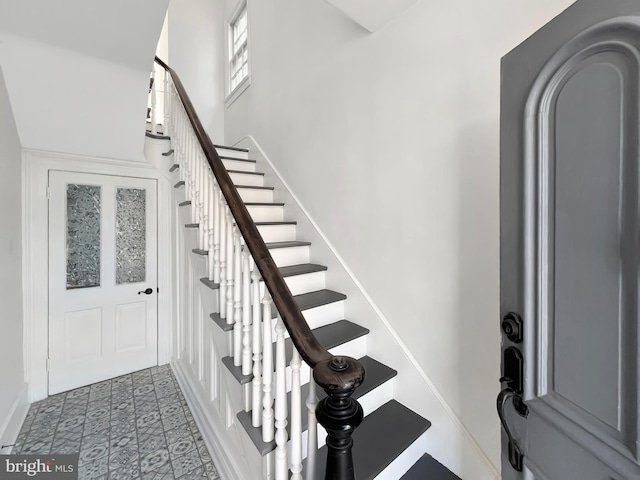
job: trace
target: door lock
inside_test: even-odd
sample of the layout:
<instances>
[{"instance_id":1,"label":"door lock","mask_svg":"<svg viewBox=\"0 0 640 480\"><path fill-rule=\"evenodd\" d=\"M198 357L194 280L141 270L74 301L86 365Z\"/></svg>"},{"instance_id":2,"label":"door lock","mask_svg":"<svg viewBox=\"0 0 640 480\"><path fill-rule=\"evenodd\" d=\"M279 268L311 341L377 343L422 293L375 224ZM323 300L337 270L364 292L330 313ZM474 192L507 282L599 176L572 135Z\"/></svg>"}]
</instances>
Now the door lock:
<instances>
[{"instance_id":1,"label":"door lock","mask_svg":"<svg viewBox=\"0 0 640 480\"><path fill-rule=\"evenodd\" d=\"M520 316L517 313L511 312L503 317L502 325L501 323L502 330L509 340L515 343L521 343L523 339L523 322Z\"/></svg>"},{"instance_id":2,"label":"door lock","mask_svg":"<svg viewBox=\"0 0 640 480\"><path fill-rule=\"evenodd\" d=\"M143 293L147 295L149 295L153 293L153 289L149 287L150 288L144 289L146 290L140 291L138 293L139 295Z\"/></svg>"}]
</instances>

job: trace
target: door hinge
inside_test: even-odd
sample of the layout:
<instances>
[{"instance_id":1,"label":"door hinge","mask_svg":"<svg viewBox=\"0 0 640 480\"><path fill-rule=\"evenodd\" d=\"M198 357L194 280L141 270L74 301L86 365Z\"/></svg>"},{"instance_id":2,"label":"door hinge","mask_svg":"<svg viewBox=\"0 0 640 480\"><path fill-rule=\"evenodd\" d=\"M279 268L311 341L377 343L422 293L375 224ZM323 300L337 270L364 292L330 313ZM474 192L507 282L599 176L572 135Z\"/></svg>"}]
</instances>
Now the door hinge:
<instances>
[{"instance_id":1,"label":"door hinge","mask_svg":"<svg viewBox=\"0 0 640 480\"><path fill-rule=\"evenodd\" d=\"M48 357L46 360L46 371L49 372L50 370L50 360Z\"/></svg>"},{"instance_id":2,"label":"door hinge","mask_svg":"<svg viewBox=\"0 0 640 480\"><path fill-rule=\"evenodd\" d=\"M46 189L46 198L49 199L50 199L50 188L49 184L47 184Z\"/></svg>"}]
</instances>

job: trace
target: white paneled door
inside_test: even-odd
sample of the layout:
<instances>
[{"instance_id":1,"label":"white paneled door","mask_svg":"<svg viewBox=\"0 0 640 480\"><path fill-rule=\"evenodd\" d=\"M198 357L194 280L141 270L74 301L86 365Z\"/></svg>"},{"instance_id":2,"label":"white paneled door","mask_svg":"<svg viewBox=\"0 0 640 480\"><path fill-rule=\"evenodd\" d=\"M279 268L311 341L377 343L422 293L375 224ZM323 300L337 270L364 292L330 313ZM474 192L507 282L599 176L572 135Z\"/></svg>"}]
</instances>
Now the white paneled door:
<instances>
[{"instance_id":1,"label":"white paneled door","mask_svg":"<svg viewBox=\"0 0 640 480\"><path fill-rule=\"evenodd\" d=\"M49 179L49 394L54 394L152 366L157 364L157 200L155 180L57 171L50 171Z\"/></svg>"}]
</instances>

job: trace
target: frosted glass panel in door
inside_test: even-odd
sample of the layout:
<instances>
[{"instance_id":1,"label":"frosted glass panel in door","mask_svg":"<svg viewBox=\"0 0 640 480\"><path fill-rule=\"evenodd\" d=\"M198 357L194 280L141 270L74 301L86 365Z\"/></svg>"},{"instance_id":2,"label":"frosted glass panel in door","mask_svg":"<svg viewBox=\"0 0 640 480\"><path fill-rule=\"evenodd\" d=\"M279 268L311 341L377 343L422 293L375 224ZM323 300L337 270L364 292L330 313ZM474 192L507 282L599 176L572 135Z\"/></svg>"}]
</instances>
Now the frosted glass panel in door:
<instances>
[{"instance_id":1,"label":"frosted glass panel in door","mask_svg":"<svg viewBox=\"0 0 640 480\"><path fill-rule=\"evenodd\" d=\"M133 188L117 188L116 197L116 284L123 284L144 282L146 277L146 190Z\"/></svg>"},{"instance_id":2,"label":"frosted glass panel in door","mask_svg":"<svg viewBox=\"0 0 640 480\"><path fill-rule=\"evenodd\" d=\"M100 228L101 190L100 186L73 184L68 184L66 194L66 277L66 289L73 289L100 286L101 256L101 232Z\"/></svg>"}]
</instances>

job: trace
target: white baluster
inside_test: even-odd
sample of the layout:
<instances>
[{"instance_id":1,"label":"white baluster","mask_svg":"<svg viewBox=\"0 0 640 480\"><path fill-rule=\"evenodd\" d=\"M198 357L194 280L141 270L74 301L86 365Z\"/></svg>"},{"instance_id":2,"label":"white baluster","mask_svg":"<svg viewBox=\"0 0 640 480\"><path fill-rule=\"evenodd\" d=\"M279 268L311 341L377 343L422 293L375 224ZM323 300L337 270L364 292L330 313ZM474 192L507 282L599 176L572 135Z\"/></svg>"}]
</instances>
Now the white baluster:
<instances>
[{"instance_id":1,"label":"white baluster","mask_svg":"<svg viewBox=\"0 0 640 480\"><path fill-rule=\"evenodd\" d=\"M251 282L250 259L250 253L248 248L245 244L242 254L243 258L242 279L242 323L243 327L242 346L242 371L243 375L250 375L252 372L252 355L251 332L252 319L251 300Z\"/></svg>"},{"instance_id":2,"label":"white baluster","mask_svg":"<svg viewBox=\"0 0 640 480\"><path fill-rule=\"evenodd\" d=\"M209 220L210 210L210 198L212 189L210 179L211 173L205 159L205 163L203 179L204 200L203 207L203 231L204 237L203 250L208 252L209 248L209 232L210 224ZM207 272L209 267L208 263L209 259L207 259Z\"/></svg>"},{"instance_id":3,"label":"white baluster","mask_svg":"<svg viewBox=\"0 0 640 480\"><path fill-rule=\"evenodd\" d=\"M306 404L308 410L307 449L306 480L314 480L315 476L317 448L318 448L317 437L317 421L315 413L318 402L318 398L316 392L316 384L313 378L313 374L311 373L309 383L309 392Z\"/></svg>"},{"instance_id":4,"label":"white baluster","mask_svg":"<svg viewBox=\"0 0 640 480\"><path fill-rule=\"evenodd\" d=\"M300 372L301 366L300 356L294 345L291 362L292 378L291 403L291 480L302 480L302 417L301 386Z\"/></svg>"},{"instance_id":5,"label":"white baluster","mask_svg":"<svg viewBox=\"0 0 640 480\"><path fill-rule=\"evenodd\" d=\"M262 438L263 442L271 442L274 438L274 418L272 393L273 371L273 358L271 310L272 299L267 289L263 301L263 373L262 383L263 385L263 407L262 430Z\"/></svg>"},{"instance_id":6,"label":"white baluster","mask_svg":"<svg viewBox=\"0 0 640 480\"><path fill-rule=\"evenodd\" d=\"M222 227L224 223L224 216L223 212L224 198L217 182L215 182L214 187L215 187L214 224L214 282L219 283L221 282L220 275L221 277L221 257L223 256L221 253L221 242L224 237Z\"/></svg>"},{"instance_id":7,"label":"white baluster","mask_svg":"<svg viewBox=\"0 0 640 480\"><path fill-rule=\"evenodd\" d=\"M276 462L275 468L276 476L276 480L287 480L287 433L286 429L287 423L287 403L286 380L285 376L286 372L286 357L284 333L286 329L279 314L276 325L276 372L275 411L275 424L276 432L275 436L276 444L275 458Z\"/></svg>"},{"instance_id":8,"label":"white baluster","mask_svg":"<svg viewBox=\"0 0 640 480\"><path fill-rule=\"evenodd\" d=\"M164 88L163 95L164 117L163 124L163 134L170 137L170 129L169 125L170 121L170 114L171 96L169 86L169 74L167 70L163 69L164 75L164 80L163 84Z\"/></svg>"},{"instance_id":9,"label":"white baluster","mask_svg":"<svg viewBox=\"0 0 640 480\"><path fill-rule=\"evenodd\" d=\"M226 205L222 197L220 200L220 220L219 227L220 245L219 249L220 267L219 307L221 319L227 319L226 300L227 285L226 274L227 269L226 266L226 241L227 237L226 230Z\"/></svg>"},{"instance_id":10,"label":"white baluster","mask_svg":"<svg viewBox=\"0 0 640 480\"><path fill-rule=\"evenodd\" d=\"M234 324L234 304L233 300L234 292L234 259L233 255L234 251L233 218L229 208L227 208L226 219L227 224L226 229L227 240L226 243L226 258L227 292L226 306L227 320L227 324Z\"/></svg>"},{"instance_id":11,"label":"white baluster","mask_svg":"<svg viewBox=\"0 0 640 480\"><path fill-rule=\"evenodd\" d=\"M206 200L205 177L207 169L205 167L205 158L203 153L199 154L200 171L199 186L200 192L199 205L200 215L199 226L200 224L199 233L199 248L202 250L206 250L206 222L205 218L206 212L205 213Z\"/></svg>"},{"instance_id":12,"label":"white baluster","mask_svg":"<svg viewBox=\"0 0 640 480\"><path fill-rule=\"evenodd\" d=\"M151 74L152 83L151 90L151 120L150 118L151 124L151 133L157 134L157 110L156 105L157 107L156 89L155 78L156 76L155 71L155 67Z\"/></svg>"},{"instance_id":13,"label":"white baluster","mask_svg":"<svg viewBox=\"0 0 640 480\"><path fill-rule=\"evenodd\" d=\"M234 304L234 366L241 366L243 357L242 348L243 317L242 314L242 275L241 268L242 264L241 255L241 236L238 228L234 226L234 290L233 294Z\"/></svg>"},{"instance_id":14,"label":"white baluster","mask_svg":"<svg viewBox=\"0 0 640 480\"><path fill-rule=\"evenodd\" d=\"M208 230L209 234L208 249L208 278L210 281L214 281L215 257L216 252L215 249L215 234L214 230L217 226L216 219L216 214L217 202L215 181L212 173L210 172L208 176L209 184L209 197L208 201L209 207ZM219 280L214 283L219 283Z\"/></svg>"},{"instance_id":15,"label":"white baluster","mask_svg":"<svg viewBox=\"0 0 640 480\"><path fill-rule=\"evenodd\" d=\"M253 380L252 384L253 388L252 393L252 426L257 427L262 426L261 392L262 384L262 345L261 341L262 337L261 330L262 325L260 312L261 308L260 295L260 276L258 268L254 263L251 275L252 283L253 319L253 336L252 340L253 360Z\"/></svg>"}]
</instances>

